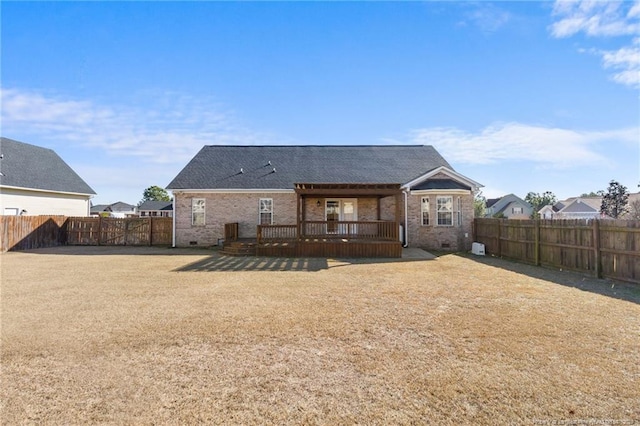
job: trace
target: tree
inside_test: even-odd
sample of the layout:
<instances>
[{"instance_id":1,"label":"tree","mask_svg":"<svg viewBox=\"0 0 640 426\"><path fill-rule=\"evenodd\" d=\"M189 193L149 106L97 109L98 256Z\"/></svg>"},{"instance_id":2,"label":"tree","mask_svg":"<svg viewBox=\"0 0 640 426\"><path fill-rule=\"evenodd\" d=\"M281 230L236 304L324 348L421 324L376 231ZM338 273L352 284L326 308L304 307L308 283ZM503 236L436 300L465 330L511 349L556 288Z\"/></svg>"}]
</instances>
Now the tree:
<instances>
[{"instance_id":1,"label":"tree","mask_svg":"<svg viewBox=\"0 0 640 426\"><path fill-rule=\"evenodd\" d=\"M616 219L622 215L627 211L627 207L629 192L625 186L614 180L611 180L607 191L603 197L600 211L604 214L615 219Z\"/></svg>"},{"instance_id":2,"label":"tree","mask_svg":"<svg viewBox=\"0 0 640 426\"><path fill-rule=\"evenodd\" d=\"M604 196L604 191L602 190L597 190L599 191L595 192L592 191L588 193L584 193L580 195L581 198L594 197L600 197Z\"/></svg>"},{"instance_id":3,"label":"tree","mask_svg":"<svg viewBox=\"0 0 640 426\"><path fill-rule=\"evenodd\" d=\"M145 189L143 193L143 198L140 202L139 205L147 201L171 201L171 197L169 195L166 190L158 186L153 185Z\"/></svg>"},{"instance_id":4,"label":"tree","mask_svg":"<svg viewBox=\"0 0 640 426\"><path fill-rule=\"evenodd\" d=\"M478 218L479 217L484 217L486 212L486 199L482 193L482 191L480 191L474 195L474 217Z\"/></svg>"},{"instance_id":5,"label":"tree","mask_svg":"<svg viewBox=\"0 0 640 426\"><path fill-rule=\"evenodd\" d=\"M531 218L537 218L539 215L539 210L543 207L547 205L553 205L557 203L557 198L554 193L550 191L545 191L542 195L538 193L530 192L525 196L525 201L532 205L533 209L532 213Z\"/></svg>"}]
</instances>

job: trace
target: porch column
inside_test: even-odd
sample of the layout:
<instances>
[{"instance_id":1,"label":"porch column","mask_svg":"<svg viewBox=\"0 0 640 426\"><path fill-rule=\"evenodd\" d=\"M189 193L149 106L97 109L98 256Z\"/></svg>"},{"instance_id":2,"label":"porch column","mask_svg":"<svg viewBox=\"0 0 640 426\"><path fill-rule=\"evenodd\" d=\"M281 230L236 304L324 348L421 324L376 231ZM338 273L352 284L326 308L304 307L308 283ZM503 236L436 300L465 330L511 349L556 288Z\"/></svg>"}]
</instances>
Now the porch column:
<instances>
[{"instance_id":1,"label":"porch column","mask_svg":"<svg viewBox=\"0 0 640 426\"><path fill-rule=\"evenodd\" d=\"M297 193L297 210L296 214L297 236L299 240L302 236L301 232L302 228L302 223L301 225L303 215L304 207L304 197L299 193Z\"/></svg>"},{"instance_id":2,"label":"porch column","mask_svg":"<svg viewBox=\"0 0 640 426\"><path fill-rule=\"evenodd\" d=\"M395 201L396 207L395 212L396 232L400 233L399 232L399 226L401 222L403 215L403 203L402 192L400 192L395 195ZM403 224L403 229L407 230L406 229L407 223ZM400 235L398 235L398 240L400 240Z\"/></svg>"}]
</instances>

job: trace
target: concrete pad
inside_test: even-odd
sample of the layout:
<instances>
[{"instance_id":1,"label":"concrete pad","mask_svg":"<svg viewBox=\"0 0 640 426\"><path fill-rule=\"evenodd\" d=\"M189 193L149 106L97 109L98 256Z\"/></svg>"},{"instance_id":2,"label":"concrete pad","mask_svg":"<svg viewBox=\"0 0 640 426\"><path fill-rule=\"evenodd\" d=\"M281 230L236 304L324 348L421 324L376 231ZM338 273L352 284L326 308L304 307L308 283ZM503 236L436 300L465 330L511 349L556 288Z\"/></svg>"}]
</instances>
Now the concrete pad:
<instances>
[{"instance_id":1,"label":"concrete pad","mask_svg":"<svg viewBox=\"0 0 640 426\"><path fill-rule=\"evenodd\" d=\"M402 248L402 259L414 259L419 260L417 259L429 260L436 259L436 256L422 249L418 248L413 248Z\"/></svg>"}]
</instances>

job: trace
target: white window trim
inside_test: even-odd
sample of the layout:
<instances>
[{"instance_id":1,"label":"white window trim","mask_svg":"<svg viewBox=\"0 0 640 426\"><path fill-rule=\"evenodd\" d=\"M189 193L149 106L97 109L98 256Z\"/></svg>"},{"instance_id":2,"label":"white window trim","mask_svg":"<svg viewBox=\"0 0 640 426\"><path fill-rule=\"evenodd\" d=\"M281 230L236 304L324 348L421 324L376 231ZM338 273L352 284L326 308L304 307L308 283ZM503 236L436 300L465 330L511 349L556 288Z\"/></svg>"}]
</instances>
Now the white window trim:
<instances>
[{"instance_id":1,"label":"white window trim","mask_svg":"<svg viewBox=\"0 0 640 426\"><path fill-rule=\"evenodd\" d=\"M192 222L192 226L205 226L206 224L206 199L202 198L192 198L191 208ZM202 224L196 224L194 218L195 220L195 213L201 213L195 211L195 208L200 201L202 202Z\"/></svg>"},{"instance_id":2,"label":"white window trim","mask_svg":"<svg viewBox=\"0 0 640 426\"><path fill-rule=\"evenodd\" d=\"M269 225L273 225L274 221L274 205L273 198L260 198L259 200L258 213L258 224L263 224L261 223L262 215L264 213L270 213L271 217L270 223L266 224ZM263 212L262 210L262 202L267 200L271 202L270 203L271 208L269 212Z\"/></svg>"},{"instance_id":3,"label":"white window trim","mask_svg":"<svg viewBox=\"0 0 640 426\"><path fill-rule=\"evenodd\" d=\"M420 216L421 226L431 226L430 204L430 200L428 196L423 196L420 200ZM425 199L426 200L426 204L427 222L425 225L424 221L424 217L425 209L423 209Z\"/></svg>"},{"instance_id":4,"label":"white window trim","mask_svg":"<svg viewBox=\"0 0 640 426\"><path fill-rule=\"evenodd\" d=\"M442 227L450 227L454 226L454 197L451 195L441 195L436 198L436 212L435 225ZM447 224L440 223L440 213L441 213L438 209L438 201L443 198L447 198L451 199L451 210L442 212L443 213L450 213L451 222Z\"/></svg>"}]
</instances>

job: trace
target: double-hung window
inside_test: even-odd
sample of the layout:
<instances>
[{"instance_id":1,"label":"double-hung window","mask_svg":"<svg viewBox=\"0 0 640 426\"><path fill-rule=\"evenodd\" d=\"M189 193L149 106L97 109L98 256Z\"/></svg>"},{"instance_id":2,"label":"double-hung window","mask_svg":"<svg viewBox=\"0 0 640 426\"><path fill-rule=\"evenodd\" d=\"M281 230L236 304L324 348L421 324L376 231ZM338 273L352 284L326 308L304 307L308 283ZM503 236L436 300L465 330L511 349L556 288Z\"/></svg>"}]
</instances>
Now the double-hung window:
<instances>
[{"instance_id":1,"label":"double-hung window","mask_svg":"<svg viewBox=\"0 0 640 426\"><path fill-rule=\"evenodd\" d=\"M259 201L259 225L269 225L273 224L273 199L269 198L261 198Z\"/></svg>"},{"instance_id":2,"label":"double-hung window","mask_svg":"<svg viewBox=\"0 0 640 426\"><path fill-rule=\"evenodd\" d=\"M437 225L442 226L453 226L453 196L438 196L436 200Z\"/></svg>"},{"instance_id":3,"label":"double-hung window","mask_svg":"<svg viewBox=\"0 0 640 426\"><path fill-rule=\"evenodd\" d=\"M429 201L429 197L426 197L426 196L421 198L421 222L422 226L426 226L430 225Z\"/></svg>"},{"instance_id":4,"label":"double-hung window","mask_svg":"<svg viewBox=\"0 0 640 426\"><path fill-rule=\"evenodd\" d=\"M197 226L205 226L205 199L197 198L192 198L192 225Z\"/></svg>"}]
</instances>

